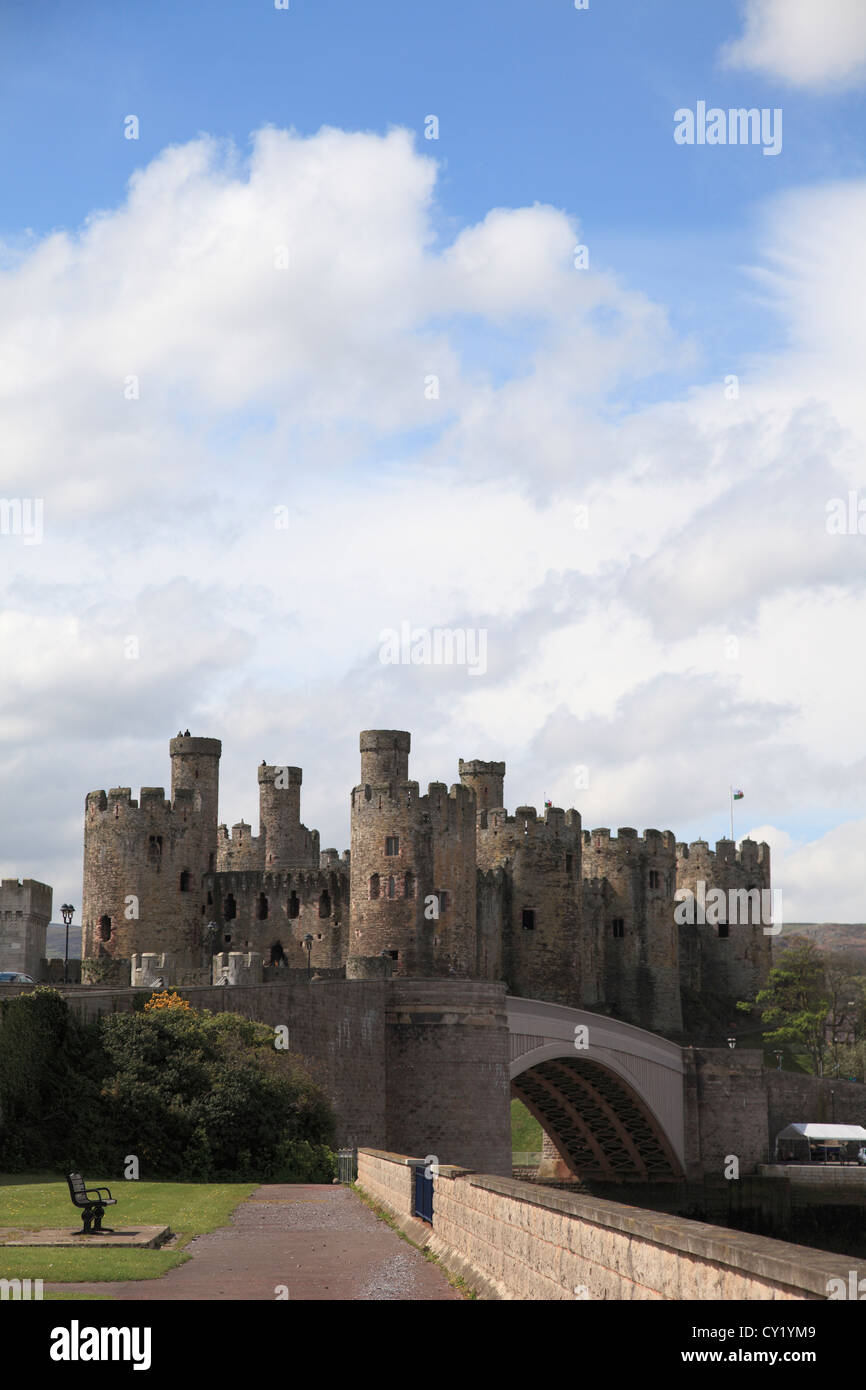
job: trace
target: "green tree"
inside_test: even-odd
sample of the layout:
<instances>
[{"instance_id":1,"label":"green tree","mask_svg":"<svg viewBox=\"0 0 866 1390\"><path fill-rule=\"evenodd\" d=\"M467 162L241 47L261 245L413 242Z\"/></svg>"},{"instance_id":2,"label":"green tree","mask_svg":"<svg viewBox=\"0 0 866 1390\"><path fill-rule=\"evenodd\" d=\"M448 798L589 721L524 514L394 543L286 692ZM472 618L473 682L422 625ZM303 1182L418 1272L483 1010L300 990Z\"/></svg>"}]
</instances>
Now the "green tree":
<instances>
[{"instance_id":1,"label":"green tree","mask_svg":"<svg viewBox=\"0 0 866 1390\"><path fill-rule=\"evenodd\" d=\"M104 1093L107 1127L120 1154L136 1153L144 1171L160 1175L223 1179L231 1177L256 1177L292 1180L298 1165L310 1181L327 1181L334 1175L333 1158L334 1120L329 1102L297 1057L275 1051L273 1029L235 1015L164 1008L144 1013L110 1015L102 1020L102 1036L111 1074Z\"/></svg>"},{"instance_id":2,"label":"green tree","mask_svg":"<svg viewBox=\"0 0 866 1390\"><path fill-rule=\"evenodd\" d=\"M827 1051L826 1028L830 1008L823 956L811 942L806 941L784 952L780 964L771 969L766 987L758 992L754 1004L760 1011L765 1030L764 1043L771 1047L788 1045L807 1054L817 1075L823 1075L824 1061ZM754 1006L750 1003L740 1002L738 1008L749 1010Z\"/></svg>"}]
</instances>

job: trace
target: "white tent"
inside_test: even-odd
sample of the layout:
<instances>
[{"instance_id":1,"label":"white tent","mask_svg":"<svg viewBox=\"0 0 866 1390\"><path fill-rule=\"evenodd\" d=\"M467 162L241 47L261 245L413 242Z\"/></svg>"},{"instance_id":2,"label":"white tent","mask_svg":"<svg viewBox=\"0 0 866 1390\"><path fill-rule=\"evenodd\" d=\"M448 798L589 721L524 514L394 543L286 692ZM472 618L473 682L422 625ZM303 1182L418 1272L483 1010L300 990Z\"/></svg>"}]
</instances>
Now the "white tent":
<instances>
[{"instance_id":1,"label":"white tent","mask_svg":"<svg viewBox=\"0 0 866 1390\"><path fill-rule=\"evenodd\" d=\"M776 1156L778 1160L800 1162L857 1161L861 1154L866 1155L866 1128L858 1125L817 1123L792 1123L776 1136Z\"/></svg>"},{"instance_id":2,"label":"white tent","mask_svg":"<svg viewBox=\"0 0 866 1390\"><path fill-rule=\"evenodd\" d=\"M866 1141L866 1128L856 1125L848 1125L817 1123L795 1123L789 1125L777 1135L777 1140L803 1138L815 1141L843 1142L848 1141Z\"/></svg>"}]
</instances>

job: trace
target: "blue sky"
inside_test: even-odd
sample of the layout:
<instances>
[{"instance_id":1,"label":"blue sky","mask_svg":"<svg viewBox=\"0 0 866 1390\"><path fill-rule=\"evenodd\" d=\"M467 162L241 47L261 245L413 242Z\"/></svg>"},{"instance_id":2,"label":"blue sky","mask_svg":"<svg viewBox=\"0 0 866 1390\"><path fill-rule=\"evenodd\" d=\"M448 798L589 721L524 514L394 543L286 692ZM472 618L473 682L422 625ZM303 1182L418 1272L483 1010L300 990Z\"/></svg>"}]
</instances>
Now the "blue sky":
<instances>
[{"instance_id":1,"label":"blue sky","mask_svg":"<svg viewBox=\"0 0 866 1390\"><path fill-rule=\"evenodd\" d=\"M268 123L313 135L323 124L382 133L399 124L422 134L427 114L439 115L440 134L427 148L444 167L436 192L443 238L494 208L548 202L578 217L594 258L666 303L683 331L701 327L704 351L730 364L747 336L752 352L776 342L779 325L755 299L746 270L752 253L754 204L775 192L813 181L863 172L863 92L805 94L761 73L726 71L718 62L719 47L738 29L739 8L732 0L700 5L691 0L593 0L588 10L576 11L569 0L441 0L431 7L390 0L293 0L287 12L259 3L197 0L126 3L98 0L33 5L6 0L0 18L0 155L4 175L0 233L13 242L29 227L39 236L57 227L76 228L96 209L117 206L131 172L167 146L205 133L232 138L244 152L251 132ZM780 158L732 147L710 162L672 142L673 111L700 99L721 107L783 105L785 146ZM122 139L122 119L131 112L140 117L140 140Z\"/></svg>"},{"instance_id":2,"label":"blue sky","mask_svg":"<svg viewBox=\"0 0 866 1390\"><path fill-rule=\"evenodd\" d=\"M661 825L684 839L725 834L729 783L746 787L737 825L767 836L788 877L796 916L866 920L866 869L853 885L844 870L866 826L866 740L857 692L865 674L858 640L866 615L860 536L828 537L824 501L866 484L864 280L866 9L858 0L589 0L442 0L433 7L389 0L292 0L288 12L266 3L3 2L0 14L0 409L5 427L0 479L4 496L45 498L45 544L0 535L0 654L10 675L0 699L0 747L9 776L6 872L40 877L71 901L79 894L81 804L89 788L167 781L165 741L179 727L224 738L222 815L256 821L255 763L304 763L305 820L342 849L361 727L411 727L417 779L454 780L457 756L507 758L509 803L576 800L587 824ZM489 677L380 665L378 633L403 621L489 630ZM676 145L673 113L697 105L783 109L783 150ZM575 796L571 767L592 764L591 788ZM291 243L290 274L275 271L275 247ZM574 509L590 503L593 527L577 533ZM587 272L571 264L577 238L590 249ZM141 659L123 658L127 635L139 634ZM290 508L290 530L274 530L275 507ZM140 139L123 138L127 116L139 118ZM439 118L439 139L424 140L429 115ZM432 372L442 397L423 394Z\"/></svg>"}]
</instances>

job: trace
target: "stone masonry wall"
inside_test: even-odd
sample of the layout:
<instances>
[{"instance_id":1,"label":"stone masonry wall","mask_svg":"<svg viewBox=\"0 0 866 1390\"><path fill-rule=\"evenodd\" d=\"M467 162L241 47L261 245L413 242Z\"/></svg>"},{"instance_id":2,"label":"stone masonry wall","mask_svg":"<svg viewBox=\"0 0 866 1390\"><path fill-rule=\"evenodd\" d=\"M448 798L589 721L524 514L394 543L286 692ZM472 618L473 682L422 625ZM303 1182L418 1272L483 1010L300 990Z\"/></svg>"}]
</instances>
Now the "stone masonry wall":
<instances>
[{"instance_id":1,"label":"stone masonry wall","mask_svg":"<svg viewBox=\"0 0 866 1390\"><path fill-rule=\"evenodd\" d=\"M38 982L43 976L43 961L46 951L46 935L52 912L52 887L31 879L14 879L3 879L0 885L0 970L26 973Z\"/></svg>"},{"instance_id":2,"label":"stone masonry wall","mask_svg":"<svg viewBox=\"0 0 866 1390\"><path fill-rule=\"evenodd\" d=\"M308 982L303 976L286 982L251 986L181 986L178 992L196 1008L235 1013L275 1026L286 1025L290 1050L305 1058L331 1098L337 1115L337 1146L380 1145L425 1154L459 1153L466 1162L493 1172L509 1172L511 1163L507 1025L503 987L468 981L334 980ZM132 1008L136 990L67 990L68 1005L85 1019ZM3 994L20 992L22 987L8 986Z\"/></svg>"},{"instance_id":3,"label":"stone masonry wall","mask_svg":"<svg viewBox=\"0 0 866 1390\"><path fill-rule=\"evenodd\" d=\"M847 1278L850 1259L758 1236L509 1179L475 1175L457 1167L442 1167L434 1180L432 1229L426 1244L448 1267L488 1297L525 1300L825 1300L830 1278ZM406 1159L403 1155L363 1150L358 1153L358 1184L400 1219L411 1214L411 1192L404 1179Z\"/></svg>"}]
</instances>

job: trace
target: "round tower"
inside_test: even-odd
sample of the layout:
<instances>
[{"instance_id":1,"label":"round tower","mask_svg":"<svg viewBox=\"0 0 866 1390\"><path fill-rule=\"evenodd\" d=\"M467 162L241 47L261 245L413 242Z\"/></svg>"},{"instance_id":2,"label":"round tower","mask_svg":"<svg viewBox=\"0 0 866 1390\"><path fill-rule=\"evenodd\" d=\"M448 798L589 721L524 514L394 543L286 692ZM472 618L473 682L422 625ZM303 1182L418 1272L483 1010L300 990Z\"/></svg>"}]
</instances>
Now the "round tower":
<instances>
[{"instance_id":1,"label":"round tower","mask_svg":"<svg viewBox=\"0 0 866 1390\"><path fill-rule=\"evenodd\" d=\"M219 764L221 753L221 741L217 739L192 737L186 734L170 739L171 772L171 800L175 801L179 791L190 791L200 799L200 820L203 836L209 843L208 854L216 850L218 814Z\"/></svg>"},{"instance_id":2,"label":"round tower","mask_svg":"<svg viewBox=\"0 0 866 1390\"><path fill-rule=\"evenodd\" d=\"M673 833L648 829L641 838L633 828L622 827L614 838L607 828L593 830L584 834L584 872L588 878L603 880L603 914L599 926L603 955L604 1001L617 1017L653 1031L678 1032L682 1027L679 968L679 943L674 914L674 896L676 889L676 843Z\"/></svg>"},{"instance_id":3,"label":"round tower","mask_svg":"<svg viewBox=\"0 0 866 1390\"><path fill-rule=\"evenodd\" d=\"M289 766L273 766L262 763L258 769L260 816L260 837L264 847L264 867L266 871L280 872L307 866L301 853L300 792L302 781L302 768Z\"/></svg>"},{"instance_id":4,"label":"round tower","mask_svg":"<svg viewBox=\"0 0 866 1390\"><path fill-rule=\"evenodd\" d=\"M465 761L461 758L459 762L459 776L462 784L475 792L478 813L485 810L504 807L504 779L506 768L505 762L489 762L476 759Z\"/></svg>"},{"instance_id":5,"label":"round tower","mask_svg":"<svg viewBox=\"0 0 866 1390\"><path fill-rule=\"evenodd\" d=\"M435 921L425 919L425 897L435 892L433 834L425 798L420 798L418 784L408 781L409 733L401 731L367 730L360 734L362 784L353 789L351 808L350 893L351 911L348 953L354 978L364 973L366 961L370 972L382 969L374 963L386 953L396 975L430 975Z\"/></svg>"},{"instance_id":6,"label":"round tower","mask_svg":"<svg viewBox=\"0 0 866 1390\"><path fill-rule=\"evenodd\" d=\"M771 920L770 847L745 839L739 849L731 839L718 840L714 852L704 840L677 846L677 886L681 899L678 915L681 951L688 942L695 960L687 983L690 987L732 1000L750 998L765 985L771 963Z\"/></svg>"},{"instance_id":7,"label":"round tower","mask_svg":"<svg viewBox=\"0 0 866 1390\"><path fill-rule=\"evenodd\" d=\"M361 769L361 783L376 787L408 782L408 762L411 738L409 732L392 730L367 730L360 733Z\"/></svg>"},{"instance_id":8,"label":"round tower","mask_svg":"<svg viewBox=\"0 0 866 1390\"><path fill-rule=\"evenodd\" d=\"M486 872L504 870L508 884L502 901L502 969L510 991L516 994L579 1008L583 1003L584 979L593 962L585 958L581 928L581 819L577 810L548 807L540 821L534 807L523 806L511 817L501 808L479 812L477 820L477 858L479 867Z\"/></svg>"}]
</instances>

